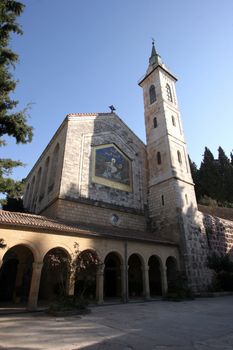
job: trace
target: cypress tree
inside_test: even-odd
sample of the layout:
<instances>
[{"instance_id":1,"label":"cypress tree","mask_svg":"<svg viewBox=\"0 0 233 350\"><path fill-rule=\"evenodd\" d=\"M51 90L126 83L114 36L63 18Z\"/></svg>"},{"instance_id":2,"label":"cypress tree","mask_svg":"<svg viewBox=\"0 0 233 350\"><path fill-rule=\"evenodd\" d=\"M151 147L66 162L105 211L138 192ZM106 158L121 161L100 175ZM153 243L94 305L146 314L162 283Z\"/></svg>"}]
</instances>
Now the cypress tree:
<instances>
[{"instance_id":1,"label":"cypress tree","mask_svg":"<svg viewBox=\"0 0 233 350\"><path fill-rule=\"evenodd\" d=\"M202 193L200 185L199 172L198 168L197 167L196 163L191 160L190 156L188 156L190 168L192 176L193 181L195 185L195 193L198 201L200 199L203 194Z\"/></svg>"},{"instance_id":2,"label":"cypress tree","mask_svg":"<svg viewBox=\"0 0 233 350\"><path fill-rule=\"evenodd\" d=\"M219 179L218 162L215 160L213 155L210 150L206 147L205 148L205 149L202 162L201 163L199 173L199 179L200 183L201 193L204 197L204 195L214 199L217 199L218 190L217 188Z\"/></svg>"}]
</instances>

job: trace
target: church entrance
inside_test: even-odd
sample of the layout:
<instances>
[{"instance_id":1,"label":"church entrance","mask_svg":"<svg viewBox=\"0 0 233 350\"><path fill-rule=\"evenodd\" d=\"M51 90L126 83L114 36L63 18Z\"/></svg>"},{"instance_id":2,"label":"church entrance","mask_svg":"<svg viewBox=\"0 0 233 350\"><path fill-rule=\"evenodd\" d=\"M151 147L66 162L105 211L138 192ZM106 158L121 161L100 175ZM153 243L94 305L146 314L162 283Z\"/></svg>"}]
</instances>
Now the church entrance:
<instances>
[{"instance_id":1,"label":"church entrance","mask_svg":"<svg viewBox=\"0 0 233 350\"><path fill-rule=\"evenodd\" d=\"M148 263L149 267L149 279L150 295L151 297L158 296L158 295L161 296L162 294L161 275L161 267L159 259L155 256L153 256L155 255L151 256Z\"/></svg>"},{"instance_id":2,"label":"church entrance","mask_svg":"<svg viewBox=\"0 0 233 350\"><path fill-rule=\"evenodd\" d=\"M109 253L106 257L104 262L105 266L104 273L104 297L107 298L120 298L122 293L121 292L122 289L121 284L121 263L119 258L116 253Z\"/></svg>"},{"instance_id":3,"label":"church entrance","mask_svg":"<svg viewBox=\"0 0 233 350\"><path fill-rule=\"evenodd\" d=\"M129 298L142 297L143 295L143 281L142 268L142 264L141 260L137 254L132 254L129 259L128 262L128 280L129 294Z\"/></svg>"},{"instance_id":4,"label":"church entrance","mask_svg":"<svg viewBox=\"0 0 233 350\"><path fill-rule=\"evenodd\" d=\"M2 266L0 270L0 302L11 302L16 303L27 302L29 294L31 281L32 271L32 266L34 259L33 255L30 249L22 245L17 245L8 250L5 254L3 258L3 262Z\"/></svg>"},{"instance_id":5,"label":"church entrance","mask_svg":"<svg viewBox=\"0 0 233 350\"><path fill-rule=\"evenodd\" d=\"M39 297L40 300L49 301L64 295L66 294L66 287L69 269L69 259L68 255L64 249L60 248L54 248L47 252L44 258L40 284Z\"/></svg>"}]
</instances>

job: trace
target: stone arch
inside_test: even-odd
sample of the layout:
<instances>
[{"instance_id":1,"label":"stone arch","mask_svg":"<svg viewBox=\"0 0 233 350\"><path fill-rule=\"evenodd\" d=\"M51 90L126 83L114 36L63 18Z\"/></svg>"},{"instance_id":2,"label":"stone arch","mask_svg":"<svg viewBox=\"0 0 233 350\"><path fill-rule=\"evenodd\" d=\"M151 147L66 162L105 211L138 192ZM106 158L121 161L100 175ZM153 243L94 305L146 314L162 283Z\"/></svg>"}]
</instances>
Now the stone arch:
<instances>
[{"instance_id":1,"label":"stone arch","mask_svg":"<svg viewBox=\"0 0 233 350\"><path fill-rule=\"evenodd\" d=\"M105 298L118 298L122 296L122 273L121 275L122 261L123 261L121 255L114 251L112 251L107 254L104 261L104 295Z\"/></svg>"},{"instance_id":2,"label":"stone arch","mask_svg":"<svg viewBox=\"0 0 233 350\"><path fill-rule=\"evenodd\" d=\"M151 297L160 295L161 297L162 293L162 273L161 268L162 270L162 264L161 260L158 256L154 255L151 255L148 261L149 273L149 281L150 295Z\"/></svg>"},{"instance_id":3,"label":"stone arch","mask_svg":"<svg viewBox=\"0 0 233 350\"><path fill-rule=\"evenodd\" d=\"M47 251L43 258L43 266L41 274L40 286L39 293L39 300L52 300L55 298L66 294L68 280L70 269L70 265L71 259L69 253L63 247L57 246Z\"/></svg>"},{"instance_id":4,"label":"stone arch","mask_svg":"<svg viewBox=\"0 0 233 350\"><path fill-rule=\"evenodd\" d=\"M75 260L75 287L74 291L75 295L81 295L85 297L89 300L96 300L96 283L98 266L100 265L100 260L98 255L96 251L92 249L85 249L78 254Z\"/></svg>"},{"instance_id":5,"label":"stone arch","mask_svg":"<svg viewBox=\"0 0 233 350\"><path fill-rule=\"evenodd\" d=\"M143 277L144 259L137 253L132 253L128 259L128 286L129 296L130 298L139 297L143 296Z\"/></svg>"},{"instance_id":6,"label":"stone arch","mask_svg":"<svg viewBox=\"0 0 233 350\"><path fill-rule=\"evenodd\" d=\"M172 290L174 287L175 282L177 278L178 266L176 258L172 256L169 256L166 261L166 269L167 279L168 291Z\"/></svg>"},{"instance_id":7,"label":"stone arch","mask_svg":"<svg viewBox=\"0 0 233 350\"><path fill-rule=\"evenodd\" d=\"M23 244L18 244L9 248L5 253L3 257L3 262L0 271L0 301L13 302L17 303L21 302L25 302L28 300L30 289L32 273L34 259L34 255L31 249L27 246Z\"/></svg>"}]
</instances>

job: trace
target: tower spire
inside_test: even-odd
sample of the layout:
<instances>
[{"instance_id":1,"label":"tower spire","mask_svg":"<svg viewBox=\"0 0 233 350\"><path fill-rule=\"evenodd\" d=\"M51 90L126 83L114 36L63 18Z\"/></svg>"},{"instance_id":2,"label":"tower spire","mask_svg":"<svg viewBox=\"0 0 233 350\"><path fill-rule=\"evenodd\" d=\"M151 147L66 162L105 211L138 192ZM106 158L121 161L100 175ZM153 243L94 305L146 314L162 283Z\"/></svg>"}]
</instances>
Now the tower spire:
<instances>
[{"instance_id":1,"label":"tower spire","mask_svg":"<svg viewBox=\"0 0 233 350\"><path fill-rule=\"evenodd\" d=\"M152 48L151 55L149 59L149 65L152 66L157 65L161 63L161 59L157 52L156 51L154 43L155 45L155 41L153 37L152 39Z\"/></svg>"}]
</instances>

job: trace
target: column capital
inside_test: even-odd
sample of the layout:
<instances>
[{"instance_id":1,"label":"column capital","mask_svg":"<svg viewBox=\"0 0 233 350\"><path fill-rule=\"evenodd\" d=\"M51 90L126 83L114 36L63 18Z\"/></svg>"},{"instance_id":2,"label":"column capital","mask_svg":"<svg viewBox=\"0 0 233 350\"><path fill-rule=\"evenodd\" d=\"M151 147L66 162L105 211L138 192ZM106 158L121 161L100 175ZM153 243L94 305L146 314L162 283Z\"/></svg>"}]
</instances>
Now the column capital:
<instances>
[{"instance_id":1,"label":"column capital","mask_svg":"<svg viewBox=\"0 0 233 350\"><path fill-rule=\"evenodd\" d=\"M97 274L100 275L104 274L105 263L104 265L104 263L99 265L98 264L97 270Z\"/></svg>"}]
</instances>

